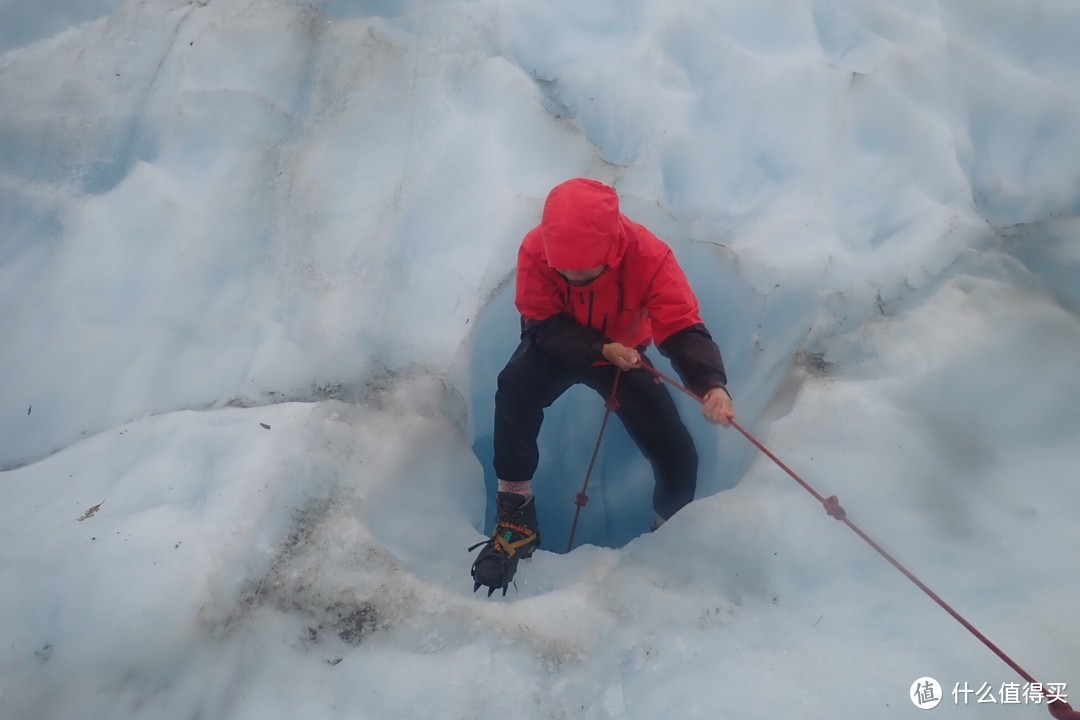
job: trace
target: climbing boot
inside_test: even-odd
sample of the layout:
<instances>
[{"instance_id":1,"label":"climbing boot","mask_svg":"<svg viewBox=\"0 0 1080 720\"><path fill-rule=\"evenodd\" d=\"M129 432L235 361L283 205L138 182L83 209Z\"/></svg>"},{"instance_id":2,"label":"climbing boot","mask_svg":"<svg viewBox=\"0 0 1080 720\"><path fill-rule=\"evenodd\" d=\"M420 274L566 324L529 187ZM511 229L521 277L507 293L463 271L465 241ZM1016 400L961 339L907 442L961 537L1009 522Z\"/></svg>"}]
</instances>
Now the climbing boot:
<instances>
[{"instance_id":1,"label":"climbing boot","mask_svg":"<svg viewBox=\"0 0 1080 720\"><path fill-rule=\"evenodd\" d=\"M509 583L513 580L519 560L531 556L540 543L534 498L514 493L498 492L497 497L497 507L495 528L490 538L469 548L469 552L483 546L471 569L471 575L474 581L474 593L482 586L488 587L488 598L500 587L505 597Z\"/></svg>"}]
</instances>

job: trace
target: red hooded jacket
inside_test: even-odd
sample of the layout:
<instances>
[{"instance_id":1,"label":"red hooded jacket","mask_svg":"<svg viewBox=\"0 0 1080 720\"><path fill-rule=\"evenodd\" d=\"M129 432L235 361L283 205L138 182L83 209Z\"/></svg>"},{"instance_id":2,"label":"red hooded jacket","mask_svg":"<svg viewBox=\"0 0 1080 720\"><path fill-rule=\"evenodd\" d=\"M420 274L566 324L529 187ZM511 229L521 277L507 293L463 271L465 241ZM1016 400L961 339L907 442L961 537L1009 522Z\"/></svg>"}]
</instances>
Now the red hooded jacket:
<instances>
[{"instance_id":1,"label":"red hooded jacket","mask_svg":"<svg viewBox=\"0 0 1080 720\"><path fill-rule=\"evenodd\" d=\"M614 341L630 347L644 347L654 340L691 387L699 392L727 383L720 352L702 323L697 299L670 248L643 226L633 222L620 213L618 198L613 188L594 180L579 178L562 183L553 189L546 200L540 225L526 234L518 254L516 301L526 334L532 328L542 349L570 361L602 363L602 344ZM598 278L583 286L570 285L557 270L583 270L603 265L608 267Z\"/></svg>"}]
</instances>

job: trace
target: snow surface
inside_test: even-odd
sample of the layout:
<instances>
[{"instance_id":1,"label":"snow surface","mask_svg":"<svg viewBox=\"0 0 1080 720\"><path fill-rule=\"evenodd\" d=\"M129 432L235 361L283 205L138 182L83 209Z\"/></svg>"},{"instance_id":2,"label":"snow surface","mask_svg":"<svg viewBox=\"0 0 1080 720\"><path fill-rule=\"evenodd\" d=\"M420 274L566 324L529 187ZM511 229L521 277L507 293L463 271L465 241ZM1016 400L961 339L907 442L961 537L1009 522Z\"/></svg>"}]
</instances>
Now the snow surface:
<instances>
[{"instance_id":1,"label":"snow surface","mask_svg":"<svg viewBox=\"0 0 1080 720\"><path fill-rule=\"evenodd\" d=\"M946 692L935 718L1045 718L1045 706L953 701L955 685L998 687L1021 679L734 432L708 425L680 398L703 458L698 500L650 536L650 472L617 426L608 439L574 552L561 552L603 407L590 391L572 391L549 412L537 489L546 548L526 563L506 599L472 594L466 550L490 525L490 436L494 378L517 342L511 282L517 245L553 184L583 174L615 184L627 213L672 243L702 300L705 319L725 351L740 421L913 570L1037 678L1080 692L1080 441L1080 7L1070 0L499 1L315 0L0 1L0 469L0 716L5 719L172 718L922 718L908 694L916 677L935 676Z\"/></svg>"}]
</instances>

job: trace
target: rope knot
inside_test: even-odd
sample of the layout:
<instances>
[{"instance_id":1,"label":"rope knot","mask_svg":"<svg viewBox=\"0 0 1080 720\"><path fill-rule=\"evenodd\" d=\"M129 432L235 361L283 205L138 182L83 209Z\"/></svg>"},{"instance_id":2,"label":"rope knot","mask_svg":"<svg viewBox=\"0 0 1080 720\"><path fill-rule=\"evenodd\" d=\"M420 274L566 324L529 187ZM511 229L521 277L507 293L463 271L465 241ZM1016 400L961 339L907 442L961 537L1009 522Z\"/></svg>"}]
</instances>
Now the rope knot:
<instances>
[{"instance_id":1,"label":"rope knot","mask_svg":"<svg viewBox=\"0 0 1080 720\"><path fill-rule=\"evenodd\" d=\"M846 518L846 512L840 504L837 495L831 495L823 501L824 509L829 516L841 521Z\"/></svg>"},{"instance_id":2,"label":"rope knot","mask_svg":"<svg viewBox=\"0 0 1080 720\"><path fill-rule=\"evenodd\" d=\"M587 503L589 498L585 492L579 492L576 496L576 505L579 507L585 507Z\"/></svg>"}]
</instances>

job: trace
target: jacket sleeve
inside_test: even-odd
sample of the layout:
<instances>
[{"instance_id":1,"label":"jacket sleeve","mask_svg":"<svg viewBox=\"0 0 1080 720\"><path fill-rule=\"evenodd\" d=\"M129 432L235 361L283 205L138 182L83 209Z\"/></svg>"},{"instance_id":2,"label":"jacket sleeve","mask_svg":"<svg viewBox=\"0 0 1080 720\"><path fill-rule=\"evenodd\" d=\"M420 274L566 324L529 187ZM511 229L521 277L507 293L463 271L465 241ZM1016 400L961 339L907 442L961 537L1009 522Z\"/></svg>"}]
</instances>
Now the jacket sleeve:
<instances>
[{"instance_id":1,"label":"jacket sleeve","mask_svg":"<svg viewBox=\"0 0 1080 720\"><path fill-rule=\"evenodd\" d=\"M527 248L528 237L519 250L516 275L515 305L524 319L530 321L542 321L565 311L565 300L561 295L550 270L546 267L546 263Z\"/></svg>"},{"instance_id":2,"label":"jacket sleeve","mask_svg":"<svg viewBox=\"0 0 1080 720\"><path fill-rule=\"evenodd\" d=\"M658 345L661 354L668 358L688 388L700 397L711 389L719 387L726 391L727 377L720 350L703 324L698 323L675 333Z\"/></svg>"},{"instance_id":3,"label":"jacket sleeve","mask_svg":"<svg viewBox=\"0 0 1080 720\"><path fill-rule=\"evenodd\" d=\"M691 288L684 272L669 248L649 282L646 298L646 307L654 338L659 346L677 332L702 323L698 301Z\"/></svg>"},{"instance_id":4,"label":"jacket sleeve","mask_svg":"<svg viewBox=\"0 0 1080 720\"><path fill-rule=\"evenodd\" d=\"M543 352L569 364L578 365L588 365L603 359L602 348L607 341L600 331L580 325L571 316L564 314L557 314L542 321L530 320L522 316L522 337L530 340Z\"/></svg>"},{"instance_id":5,"label":"jacket sleeve","mask_svg":"<svg viewBox=\"0 0 1080 720\"><path fill-rule=\"evenodd\" d=\"M700 318L699 304L686 276L673 254L669 250L650 284L649 301L649 315L657 345L663 355L669 358L686 386L701 397L712 388L719 387L726 389L727 377L720 350Z\"/></svg>"}]
</instances>

